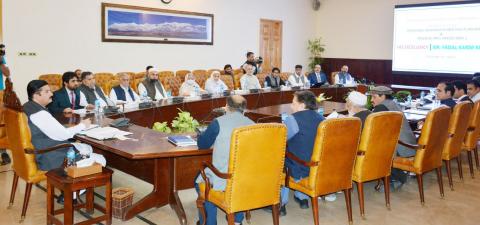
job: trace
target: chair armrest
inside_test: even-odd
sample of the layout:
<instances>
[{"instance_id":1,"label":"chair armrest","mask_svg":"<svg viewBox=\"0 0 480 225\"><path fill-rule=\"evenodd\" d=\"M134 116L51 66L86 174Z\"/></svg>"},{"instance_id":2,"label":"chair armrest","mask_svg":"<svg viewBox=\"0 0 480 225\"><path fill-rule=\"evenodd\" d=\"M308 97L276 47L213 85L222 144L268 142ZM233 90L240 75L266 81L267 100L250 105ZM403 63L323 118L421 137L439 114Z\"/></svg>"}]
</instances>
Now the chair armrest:
<instances>
[{"instance_id":1,"label":"chair armrest","mask_svg":"<svg viewBox=\"0 0 480 225\"><path fill-rule=\"evenodd\" d=\"M231 178L231 174L226 173L222 173L209 162L204 161L202 164L203 164L203 168L202 172L205 168L208 168L217 176L223 179L229 179Z\"/></svg>"},{"instance_id":2,"label":"chair armrest","mask_svg":"<svg viewBox=\"0 0 480 225\"><path fill-rule=\"evenodd\" d=\"M311 167L318 166L319 163L317 162L307 162L297 157L297 156L290 152L286 152L286 157L293 160L294 161L302 165L307 167Z\"/></svg>"},{"instance_id":3,"label":"chair armrest","mask_svg":"<svg viewBox=\"0 0 480 225\"><path fill-rule=\"evenodd\" d=\"M416 150L424 149L427 146L415 144L406 143L400 140L399 139L398 144L399 144L406 147Z\"/></svg>"},{"instance_id":4,"label":"chair armrest","mask_svg":"<svg viewBox=\"0 0 480 225\"><path fill-rule=\"evenodd\" d=\"M73 144L67 143L63 143L65 144L61 144L44 149L34 150L30 149L26 149L23 151L27 154L42 154L56 150L64 148L72 147L75 151L75 152L79 152L78 151Z\"/></svg>"}]
</instances>

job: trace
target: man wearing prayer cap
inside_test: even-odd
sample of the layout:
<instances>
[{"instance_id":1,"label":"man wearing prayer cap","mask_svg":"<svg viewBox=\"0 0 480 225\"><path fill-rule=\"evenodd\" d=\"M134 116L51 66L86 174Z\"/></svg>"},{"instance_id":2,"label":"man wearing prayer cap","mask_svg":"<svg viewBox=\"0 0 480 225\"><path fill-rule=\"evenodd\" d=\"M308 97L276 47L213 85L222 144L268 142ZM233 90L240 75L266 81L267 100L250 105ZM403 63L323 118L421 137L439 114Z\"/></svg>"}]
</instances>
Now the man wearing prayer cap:
<instances>
[{"instance_id":1,"label":"man wearing prayer cap","mask_svg":"<svg viewBox=\"0 0 480 225\"><path fill-rule=\"evenodd\" d=\"M150 97L150 99L155 100L159 100L167 98L166 91L160 81L159 83L158 77L159 71L157 68L153 67L152 68L148 68L147 71L146 77L138 86L138 91L141 96L144 96L145 91L148 97Z\"/></svg>"},{"instance_id":2,"label":"man wearing prayer cap","mask_svg":"<svg viewBox=\"0 0 480 225\"><path fill-rule=\"evenodd\" d=\"M371 114L371 111L366 108L367 102L367 96L357 91L353 91L351 92L350 92L346 100L346 107L350 116L357 117L361 119L362 123L362 127L365 122L366 118Z\"/></svg>"}]
</instances>

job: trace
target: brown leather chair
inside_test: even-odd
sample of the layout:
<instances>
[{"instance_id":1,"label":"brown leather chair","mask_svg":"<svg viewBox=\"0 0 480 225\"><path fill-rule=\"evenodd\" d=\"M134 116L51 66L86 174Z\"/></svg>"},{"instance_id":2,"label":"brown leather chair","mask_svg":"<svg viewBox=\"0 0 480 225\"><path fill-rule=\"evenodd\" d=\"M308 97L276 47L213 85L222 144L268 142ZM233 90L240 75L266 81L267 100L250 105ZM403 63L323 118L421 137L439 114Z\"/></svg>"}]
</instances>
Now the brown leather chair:
<instances>
[{"instance_id":1,"label":"brown leather chair","mask_svg":"<svg viewBox=\"0 0 480 225\"><path fill-rule=\"evenodd\" d=\"M462 169L461 164L461 159L460 155L462 150L462 145L466 135L468 126L469 118L465 115L470 115L472 108L473 103L469 102L460 102L454 107L453 112L450 118L448 130L448 137L443 148L442 159L445 162L450 189L453 190L453 185L450 161L454 159L457 160L460 178L463 179Z\"/></svg>"},{"instance_id":2,"label":"brown leather chair","mask_svg":"<svg viewBox=\"0 0 480 225\"><path fill-rule=\"evenodd\" d=\"M260 73L256 75L258 80L259 80L259 82L262 88L264 88L264 84L266 76L268 76L268 74L264 73Z\"/></svg>"},{"instance_id":3,"label":"brown leather chair","mask_svg":"<svg viewBox=\"0 0 480 225\"><path fill-rule=\"evenodd\" d=\"M146 72L139 72L135 74L135 79L142 79L146 78Z\"/></svg>"},{"instance_id":4,"label":"brown leather chair","mask_svg":"<svg viewBox=\"0 0 480 225\"><path fill-rule=\"evenodd\" d=\"M61 88L62 86L62 75L60 74L42 74L44 75L40 75L39 78L41 80L47 81L52 91L52 92L57 90Z\"/></svg>"},{"instance_id":5,"label":"brown leather chair","mask_svg":"<svg viewBox=\"0 0 480 225\"><path fill-rule=\"evenodd\" d=\"M107 94L111 88L111 84L110 83L113 79L114 81L114 75L111 73L95 73L94 75L96 83L99 87L101 87L104 92L105 93Z\"/></svg>"},{"instance_id":6,"label":"brown leather chair","mask_svg":"<svg viewBox=\"0 0 480 225\"><path fill-rule=\"evenodd\" d=\"M136 92L141 95L141 93L138 93L138 85L146 78L136 78L133 82L132 89Z\"/></svg>"},{"instance_id":7,"label":"brown leather chair","mask_svg":"<svg viewBox=\"0 0 480 225\"><path fill-rule=\"evenodd\" d=\"M477 164L477 169L480 169L478 162L478 151L477 142L480 135L480 101L475 103L469 117L469 121L466 135L463 144L462 149L467 152L471 177L474 178L474 171L473 164L472 153L474 153L476 162Z\"/></svg>"},{"instance_id":8,"label":"brown leather chair","mask_svg":"<svg viewBox=\"0 0 480 225\"><path fill-rule=\"evenodd\" d=\"M444 106L442 106L430 112L427 116L421 131L421 134L416 145L399 141L400 144L416 150L416 155L411 158L396 157L393 162L393 167L406 171L412 172L416 174L420 196L420 200L423 207L424 204L423 174L436 169L441 198L443 198L444 194L443 189L443 184L441 171L442 163L442 152L445 142L448 137L448 124L451 114L451 108Z\"/></svg>"},{"instance_id":9,"label":"brown leather chair","mask_svg":"<svg viewBox=\"0 0 480 225\"><path fill-rule=\"evenodd\" d=\"M234 90L235 88L233 80L231 76L229 75L221 75L220 78L227 86L229 90Z\"/></svg>"},{"instance_id":10,"label":"brown leather chair","mask_svg":"<svg viewBox=\"0 0 480 225\"><path fill-rule=\"evenodd\" d=\"M396 147L399 138L403 117L402 112L378 112L368 116L365 122L361 137L354 168L352 180L356 182L361 216L365 218L364 202L363 183L375 180L383 179L385 188L385 195L386 207L390 210L389 191L390 191L389 187L392 162Z\"/></svg>"},{"instance_id":11,"label":"brown leather chair","mask_svg":"<svg viewBox=\"0 0 480 225\"><path fill-rule=\"evenodd\" d=\"M166 91L171 91L172 96L178 96L179 94L179 90L181 86L182 82L181 83L180 77L169 77L165 78L164 82L162 82Z\"/></svg>"},{"instance_id":12,"label":"brown leather chair","mask_svg":"<svg viewBox=\"0 0 480 225\"><path fill-rule=\"evenodd\" d=\"M289 77L292 73L288 72L283 72L279 74L281 75L280 76L281 80L286 81L287 81Z\"/></svg>"},{"instance_id":13,"label":"brown leather chair","mask_svg":"<svg viewBox=\"0 0 480 225\"><path fill-rule=\"evenodd\" d=\"M181 82L183 82L185 78L186 75L192 71L186 70L179 70L175 72L175 77L179 77Z\"/></svg>"},{"instance_id":14,"label":"brown leather chair","mask_svg":"<svg viewBox=\"0 0 480 225\"><path fill-rule=\"evenodd\" d=\"M5 111L6 129L8 136L9 147L11 151L13 163L12 167L14 172L12 187L9 204L10 209L13 205L19 177L27 182L20 223L24 220L28 206L32 185L40 182L46 179L45 175L46 171L42 171L38 169L35 159L35 154L42 154L59 149L73 146L70 144L64 144L41 150L39 149L34 150L34 148L31 142L31 136L26 115L23 113L23 109L19 100L13 90L12 84L7 78L6 82L5 97Z\"/></svg>"},{"instance_id":15,"label":"brown leather chair","mask_svg":"<svg viewBox=\"0 0 480 225\"><path fill-rule=\"evenodd\" d=\"M245 74L235 74L234 77L235 78L234 81L235 89L240 89L241 87L240 81L241 77Z\"/></svg>"},{"instance_id":16,"label":"brown leather chair","mask_svg":"<svg viewBox=\"0 0 480 225\"><path fill-rule=\"evenodd\" d=\"M353 222L352 217L351 201L352 173L359 142L361 129L361 122L359 118L341 118L339 119L331 119L321 122L318 127L316 138L312 155L310 162L306 162L289 152L286 153L287 157L305 166L310 167L310 171L309 176L301 180L297 184L288 174L286 183L289 188L306 194L311 196L314 224L319 225L318 216L318 197L342 190L345 193L349 224Z\"/></svg>"},{"instance_id":17,"label":"brown leather chair","mask_svg":"<svg viewBox=\"0 0 480 225\"><path fill-rule=\"evenodd\" d=\"M172 71L160 71L159 73L159 77L174 77L175 75L176 74Z\"/></svg>"},{"instance_id":18,"label":"brown leather chair","mask_svg":"<svg viewBox=\"0 0 480 225\"><path fill-rule=\"evenodd\" d=\"M241 74L243 74L244 73L242 68L237 68L239 69L234 69L233 72L234 75Z\"/></svg>"},{"instance_id":19,"label":"brown leather chair","mask_svg":"<svg viewBox=\"0 0 480 225\"><path fill-rule=\"evenodd\" d=\"M286 126L279 124L256 124L235 129L231 135L230 155L228 173L222 173L209 163L204 162L204 166L207 167L216 174L220 178L227 179L227 183L225 191L218 191L211 189L210 183L203 169L201 174L206 183L199 183L200 193L196 204L201 210L204 219L206 218L203 206L206 200L216 205L227 213L228 225L234 225L234 213L268 206L272 206L274 224L279 225L280 188L284 180L282 174L284 163L286 143ZM271 141L265 142L266 138Z\"/></svg>"},{"instance_id":20,"label":"brown leather chair","mask_svg":"<svg viewBox=\"0 0 480 225\"><path fill-rule=\"evenodd\" d=\"M3 102L4 91L0 91L0 149L3 150L7 149L9 148L8 144L8 140L5 125L5 120L4 116L5 112L5 108Z\"/></svg>"}]
</instances>

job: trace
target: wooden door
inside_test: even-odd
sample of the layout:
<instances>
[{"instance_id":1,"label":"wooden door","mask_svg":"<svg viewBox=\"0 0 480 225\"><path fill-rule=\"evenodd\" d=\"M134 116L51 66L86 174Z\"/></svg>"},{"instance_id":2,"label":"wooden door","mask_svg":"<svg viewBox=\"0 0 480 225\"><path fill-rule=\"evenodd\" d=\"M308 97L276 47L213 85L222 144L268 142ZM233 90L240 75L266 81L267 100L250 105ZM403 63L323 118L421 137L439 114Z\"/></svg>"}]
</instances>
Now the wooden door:
<instances>
[{"instance_id":1,"label":"wooden door","mask_svg":"<svg viewBox=\"0 0 480 225\"><path fill-rule=\"evenodd\" d=\"M259 56L262 56L264 60L262 68L263 68L263 72L270 72L273 67L277 67L281 69L282 65L282 21L262 19L260 21L260 52Z\"/></svg>"}]
</instances>

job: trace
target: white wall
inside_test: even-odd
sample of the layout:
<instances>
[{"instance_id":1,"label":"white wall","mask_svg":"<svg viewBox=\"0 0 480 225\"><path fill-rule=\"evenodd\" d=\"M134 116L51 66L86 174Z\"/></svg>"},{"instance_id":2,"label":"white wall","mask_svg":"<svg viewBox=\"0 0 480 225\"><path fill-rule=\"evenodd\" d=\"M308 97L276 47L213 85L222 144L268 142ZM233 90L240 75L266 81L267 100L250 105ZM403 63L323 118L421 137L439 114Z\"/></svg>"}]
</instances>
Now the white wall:
<instances>
[{"instance_id":1,"label":"white wall","mask_svg":"<svg viewBox=\"0 0 480 225\"><path fill-rule=\"evenodd\" d=\"M26 101L26 84L40 74L51 73L60 73L78 68L95 72L141 71L148 65L156 65L162 70L199 69L221 68L225 64L229 63L237 67L246 60L244 54L248 51L258 52L259 44L259 18L283 20L283 70L292 70L295 64L307 64L308 53L306 49L306 42L316 34L313 28L315 14L308 0L295 1L285 0L191 0L185 1L175 0L169 5L162 4L160 0L109 0L105 2L132 5L198 12L214 14L214 46L156 44L116 43L101 43L101 1L89 0L4 0L4 41L7 46L7 62L11 69L15 86L22 101ZM35 52L38 56L18 56L18 52Z\"/></svg>"},{"instance_id":2,"label":"white wall","mask_svg":"<svg viewBox=\"0 0 480 225\"><path fill-rule=\"evenodd\" d=\"M316 24L315 24L317 36L322 37L326 50L323 57L334 58L373 59L392 59L393 27L393 11L395 5L452 1L460 1L458 0L321 0L322 4L318 14L316 14Z\"/></svg>"}]
</instances>

